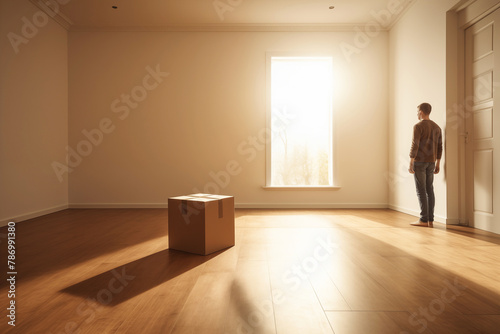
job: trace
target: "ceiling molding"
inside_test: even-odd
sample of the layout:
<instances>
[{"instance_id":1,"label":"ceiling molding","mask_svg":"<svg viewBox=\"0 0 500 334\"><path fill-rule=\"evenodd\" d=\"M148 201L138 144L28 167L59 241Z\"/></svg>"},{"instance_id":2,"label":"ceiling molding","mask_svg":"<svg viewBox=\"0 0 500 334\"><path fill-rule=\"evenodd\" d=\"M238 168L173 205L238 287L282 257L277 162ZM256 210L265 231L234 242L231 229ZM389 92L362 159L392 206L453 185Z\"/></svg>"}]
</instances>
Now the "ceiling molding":
<instances>
[{"instance_id":1,"label":"ceiling molding","mask_svg":"<svg viewBox=\"0 0 500 334\"><path fill-rule=\"evenodd\" d=\"M141 32L350 32L359 31L360 27L366 26L366 23L361 23L357 24L252 24L230 25L182 25L160 26L75 26L71 26L70 31L88 32L92 31ZM387 31L387 28L380 26L380 31Z\"/></svg>"},{"instance_id":2,"label":"ceiling molding","mask_svg":"<svg viewBox=\"0 0 500 334\"><path fill-rule=\"evenodd\" d=\"M380 31L389 31L405 14L418 0L403 0L403 9L392 19L388 25L382 25L374 18L368 22L352 23L269 23L248 24L246 23L236 24L215 24L171 25L145 26L105 26L75 25L72 20L61 11L63 5L59 5L58 1L50 0L31 0L29 1L67 30L71 32L96 32L101 31L132 32L356 32L371 29L375 26ZM473 2L476 0L471 0L468 2Z\"/></svg>"},{"instance_id":3,"label":"ceiling molding","mask_svg":"<svg viewBox=\"0 0 500 334\"><path fill-rule=\"evenodd\" d=\"M73 24L72 20L62 13L59 9L59 4L55 1L29 0L33 4L59 24L68 31ZM58 6L57 8L51 7L54 3Z\"/></svg>"},{"instance_id":4,"label":"ceiling molding","mask_svg":"<svg viewBox=\"0 0 500 334\"><path fill-rule=\"evenodd\" d=\"M410 9L418 0L408 0L408 1L404 6L404 7L391 22L387 27L387 30L390 30Z\"/></svg>"}]
</instances>

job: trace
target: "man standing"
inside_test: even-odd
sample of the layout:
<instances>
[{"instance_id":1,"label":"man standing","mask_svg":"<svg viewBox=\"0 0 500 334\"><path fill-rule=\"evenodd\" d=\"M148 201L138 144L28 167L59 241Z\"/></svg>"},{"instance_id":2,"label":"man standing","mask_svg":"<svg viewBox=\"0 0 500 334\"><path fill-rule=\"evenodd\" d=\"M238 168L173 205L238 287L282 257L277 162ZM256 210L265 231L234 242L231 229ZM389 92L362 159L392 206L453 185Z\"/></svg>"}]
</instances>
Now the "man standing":
<instances>
[{"instance_id":1,"label":"man standing","mask_svg":"<svg viewBox=\"0 0 500 334\"><path fill-rule=\"evenodd\" d=\"M416 124L413 129L413 136L410 154L410 161L409 172L414 174L417 195L421 209L419 221L411 224L414 226L424 226L433 227L435 199L433 185L434 174L440 173L440 161L442 154L442 137L441 128L429 118L432 108L430 104L426 103L422 103L417 108L417 115L420 122Z\"/></svg>"}]
</instances>

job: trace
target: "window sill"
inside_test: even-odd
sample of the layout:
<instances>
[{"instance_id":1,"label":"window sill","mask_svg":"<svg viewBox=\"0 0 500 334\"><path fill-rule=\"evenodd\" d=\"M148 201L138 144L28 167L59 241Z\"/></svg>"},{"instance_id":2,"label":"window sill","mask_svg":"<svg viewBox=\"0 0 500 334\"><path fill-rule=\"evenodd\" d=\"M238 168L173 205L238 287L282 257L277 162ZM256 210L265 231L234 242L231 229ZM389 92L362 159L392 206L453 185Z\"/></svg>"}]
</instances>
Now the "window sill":
<instances>
[{"instance_id":1,"label":"window sill","mask_svg":"<svg viewBox=\"0 0 500 334\"><path fill-rule=\"evenodd\" d=\"M339 186L263 186L262 188L266 190L310 190L308 191L315 190L338 190L342 188Z\"/></svg>"}]
</instances>

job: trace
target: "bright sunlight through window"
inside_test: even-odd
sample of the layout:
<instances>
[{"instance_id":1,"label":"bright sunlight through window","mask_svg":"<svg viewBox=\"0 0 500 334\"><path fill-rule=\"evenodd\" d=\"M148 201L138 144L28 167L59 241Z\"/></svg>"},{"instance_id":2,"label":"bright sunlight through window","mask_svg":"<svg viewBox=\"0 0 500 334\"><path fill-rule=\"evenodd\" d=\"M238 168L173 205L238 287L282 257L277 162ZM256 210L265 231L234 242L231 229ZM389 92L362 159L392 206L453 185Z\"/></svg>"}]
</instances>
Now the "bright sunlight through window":
<instances>
[{"instance_id":1,"label":"bright sunlight through window","mask_svg":"<svg viewBox=\"0 0 500 334\"><path fill-rule=\"evenodd\" d=\"M268 186L333 186L332 147L332 104L333 80L332 59L328 57L270 57L270 113L271 141L268 154L270 166L268 164Z\"/></svg>"}]
</instances>

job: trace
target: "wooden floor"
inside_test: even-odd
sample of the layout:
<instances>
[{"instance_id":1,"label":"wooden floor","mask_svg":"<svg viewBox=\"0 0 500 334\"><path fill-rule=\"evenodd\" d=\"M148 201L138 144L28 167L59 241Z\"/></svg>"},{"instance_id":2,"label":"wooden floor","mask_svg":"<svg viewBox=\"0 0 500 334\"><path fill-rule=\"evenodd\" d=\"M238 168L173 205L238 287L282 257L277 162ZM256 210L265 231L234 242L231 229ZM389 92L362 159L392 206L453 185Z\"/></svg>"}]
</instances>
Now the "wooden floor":
<instances>
[{"instance_id":1,"label":"wooden floor","mask_svg":"<svg viewBox=\"0 0 500 334\"><path fill-rule=\"evenodd\" d=\"M6 325L7 285L4 279L0 282L1 333L194 333L198 334L269 333L401 334L410 333L500 333L500 235L462 227L447 227L436 223L435 229L409 226L414 217L388 210L236 210L236 246L208 256L192 255L168 249L167 209L136 210L67 210L16 224L17 263L16 302L16 328ZM6 260L5 228L0 228L1 259Z\"/></svg>"}]
</instances>

